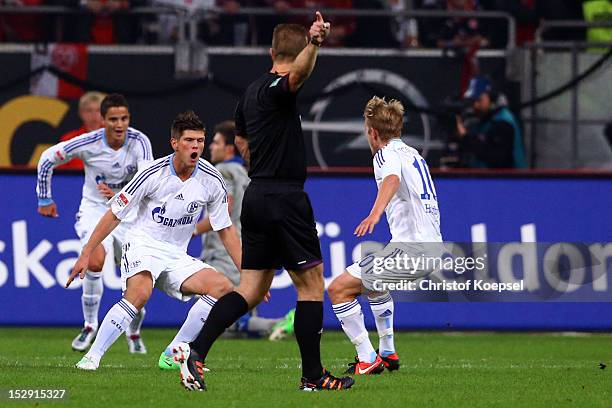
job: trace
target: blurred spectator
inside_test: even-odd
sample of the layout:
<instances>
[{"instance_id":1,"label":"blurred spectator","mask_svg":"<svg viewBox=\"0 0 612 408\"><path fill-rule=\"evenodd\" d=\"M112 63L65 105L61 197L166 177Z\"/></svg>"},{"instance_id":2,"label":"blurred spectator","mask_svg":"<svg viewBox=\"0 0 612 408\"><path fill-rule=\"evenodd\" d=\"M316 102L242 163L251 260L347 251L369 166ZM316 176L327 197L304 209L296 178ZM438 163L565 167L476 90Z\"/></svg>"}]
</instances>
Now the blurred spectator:
<instances>
[{"instance_id":1,"label":"blurred spectator","mask_svg":"<svg viewBox=\"0 0 612 408\"><path fill-rule=\"evenodd\" d=\"M217 45L228 45L241 46L250 45L252 28L250 23L255 19L245 15L235 14L243 7L256 7L255 0L151 0L150 5L155 6L165 6L177 10L181 10L188 15L198 13L199 17L197 25L197 38L206 44ZM179 39L179 22L177 16L173 14L162 14L157 18L158 22L153 31L157 32L157 42L166 43L176 43ZM213 8L219 8L224 11L218 14L212 11ZM187 24L185 34L190 39L188 30L192 27Z\"/></svg>"},{"instance_id":2,"label":"blurred spectator","mask_svg":"<svg viewBox=\"0 0 612 408\"><path fill-rule=\"evenodd\" d=\"M256 27L256 41L258 45L264 45L268 46L271 44L273 31L275 26L282 23L287 23L291 22L289 16L285 14L292 6L292 0L256 0L255 7L271 7L276 11L276 15L267 15L257 16L255 21Z\"/></svg>"},{"instance_id":3,"label":"blurred spectator","mask_svg":"<svg viewBox=\"0 0 612 408\"><path fill-rule=\"evenodd\" d=\"M393 48L398 46L398 42L394 36L395 22L393 18L385 16L360 16L355 19L355 29L352 35L347 41L347 45L357 47L380 47ZM383 0L353 0L353 8L357 9L366 10L370 9L375 10L382 10L389 9L389 5ZM332 26L332 32L336 27Z\"/></svg>"},{"instance_id":4,"label":"blurred spectator","mask_svg":"<svg viewBox=\"0 0 612 408\"><path fill-rule=\"evenodd\" d=\"M146 4L144 0L71 0L72 6L86 12L73 17L73 24L68 24L66 28L68 32L66 37L71 41L95 44L118 44L135 43L140 35L140 17L126 13L130 8Z\"/></svg>"},{"instance_id":5,"label":"blurred spectator","mask_svg":"<svg viewBox=\"0 0 612 408\"><path fill-rule=\"evenodd\" d=\"M248 16L235 14L243 7L253 7L252 1L246 0L217 0L215 5L224 11L219 15L212 15L201 23L199 29L201 40L208 44L219 45L228 45L241 46L250 45L251 39L250 22L255 20Z\"/></svg>"},{"instance_id":6,"label":"blurred spectator","mask_svg":"<svg viewBox=\"0 0 612 408\"><path fill-rule=\"evenodd\" d=\"M490 81L485 76L475 76L470 82L468 89L464 95L465 102L470 103L475 117L468 123L464 123L463 118L457 115L457 132L462 150L465 155L463 162L469 167L484 168L526 168L526 160L520 127L515 117L506 106L495 106L491 96L492 90Z\"/></svg>"},{"instance_id":7,"label":"blurred spectator","mask_svg":"<svg viewBox=\"0 0 612 408\"><path fill-rule=\"evenodd\" d=\"M332 28L329 35L326 40L326 46L335 47L341 47L346 45L347 38L351 36L355 30L356 22L355 17L349 16L336 15L326 17L327 21L331 22ZM314 10L341 9L351 10L353 7L353 0L303 0L302 8L312 8L314 16ZM307 26L312 19L312 16L305 16L306 20L302 24Z\"/></svg>"},{"instance_id":8,"label":"blurred spectator","mask_svg":"<svg viewBox=\"0 0 612 408\"><path fill-rule=\"evenodd\" d=\"M45 18L42 14L0 14L0 41L5 42L33 42L48 41L50 32L48 27L49 19ZM0 0L0 5L19 7L25 7L40 6L45 4L45 0Z\"/></svg>"},{"instance_id":9,"label":"blurred spectator","mask_svg":"<svg viewBox=\"0 0 612 408\"><path fill-rule=\"evenodd\" d=\"M277 15L269 16L262 16L258 17L256 23L258 44L266 45L270 43L272 38L272 34L275 26L282 23L294 23L308 26L311 22L312 16L316 10L320 10L324 13L326 20L330 22L332 28L329 37L325 41L326 46L336 47L346 45L348 38L355 32L356 18L348 16L325 15L325 10L334 9L345 9L349 10L353 8L354 0L260 0L257 5L260 7L272 7L277 11ZM282 14L291 9L305 9L312 9L312 15L289 16Z\"/></svg>"},{"instance_id":10,"label":"blurred spectator","mask_svg":"<svg viewBox=\"0 0 612 408\"><path fill-rule=\"evenodd\" d=\"M474 47L480 48L489 46L489 40L485 34L478 19L471 17L451 17L442 19L434 18L424 18L419 29L421 42L426 47L431 47L467 50ZM423 8L432 10L461 11L469 12L479 10L476 0L423 0Z\"/></svg>"},{"instance_id":11,"label":"blurred spectator","mask_svg":"<svg viewBox=\"0 0 612 408\"><path fill-rule=\"evenodd\" d=\"M418 24L416 19L402 16L397 16L393 22L393 31L397 41L402 48L417 47L419 46L418 32ZM389 8L397 13L414 9L412 0L388 0Z\"/></svg>"},{"instance_id":12,"label":"blurred spectator","mask_svg":"<svg viewBox=\"0 0 612 408\"><path fill-rule=\"evenodd\" d=\"M87 133L98 129L102 127L102 117L100 113L100 105L105 95L99 92L87 92L80 98L78 107L79 111L79 116L82 122L82 126L79 128L66 133L60 137L60 141L66 141L85 133ZM74 159L58 167L61 169L83 169L83 162L79 159Z\"/></svg>"},{"instance_id":13,"label":"blurred spectator","mask_svg":"<svg viewBox=\"0 0 612 408\"><path fill-rule=\"evenodd\" d=\"M160 43L175 43L179 40L181 27L179 27L179 21L176 14L162 14L157 17L157 23L147 25L147 30L154 34L155 39L151 42ZM155 6L162 6L179 11L189 16L198 13L208 12L211 8L216 6L216 0L150 0L148 5ZM197 26L199 37L207 37L210 35L208 25L211 16L207 15ZM187 38L191 37L187 30L191 27L186 26L184 34Z\"/></svg>"},{"instance_id":14,"label":"blurred spectator","mask_svg":"<svg viewBox=\"0 0 612 408\"><path fill-rule=\"evenodd\" d=\"M500 11L509 13L516 21L516 35L515 42L519 46L526 42L533 41L537 27L538 21L535 8L536 0L481 0L480 3L485 10L492 11ZM502 46L506 44L507 40L505 31L492 29L488 31L492 35L491 42L496 46ZM500 20L496 19L492 22L496 23Z\"/></svg>"},{"instance_id":15,"label":"blurred spectator","mask_svg":"<svg viewBox=\"0 0 612 408\"><path fill-rule=\"evenodd\" d=\"M583 20L582 6L580 1L572 0L536 0L536 14L539 20ZM554 28L545 31L543 35L543 40L554 41L561 41L584 40L584 34L585 30L582 28L570 29L572 28Z\"/></svg>"}]
</instances>

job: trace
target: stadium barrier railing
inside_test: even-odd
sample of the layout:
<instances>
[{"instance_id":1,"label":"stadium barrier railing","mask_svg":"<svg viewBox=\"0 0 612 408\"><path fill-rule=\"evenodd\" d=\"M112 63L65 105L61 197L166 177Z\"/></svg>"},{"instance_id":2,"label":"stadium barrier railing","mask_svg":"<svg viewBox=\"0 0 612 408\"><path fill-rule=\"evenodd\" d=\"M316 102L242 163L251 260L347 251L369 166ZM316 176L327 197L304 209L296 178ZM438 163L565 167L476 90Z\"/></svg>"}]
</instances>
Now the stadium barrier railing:
<instances>
[{"instance_id":1,"label":"stadium barrier railing","mask_svg":"<svg viewBox=\"0 0 612 408\"><path fill-rule=\"evenodd\" d=\"M570 156L568 161L571 168L578 168L583 167L590 157L595 155L602 150L606 150L607 146L593 146L593 142L587 140L586 145L580 142L585 140L581 137L580 126L604 126L611 122L609 117L585 118L580 117L580 104L581 96L590 99L588 95L581 95L580 83L595 71L590 72L586 75L580 71L584 64L581 60L591 60L599 53L603 54L596 62L604 62L609 58L612 47L612 42L600 42L580 40L563 41L545 39L545 34L550 30L559 28L568 29L612 28L612 22L600 22L543 20L536 31L534 41L524 45L527 69L523 79L523 93L528 94L531 101L539 99L538 81L543 78L539 65L545 58L550 57L549 53L554 53L554 57L563 58L561 54L569 54L570 69L569 73L570 79L574 84L568 88L570 95L570 106L568 114L564 114L559 117L544 116L538 113L539 104L532 104L528 111L528 115L523 115L523 121L528 125L530 160L534 168L538 163L538 145L538 127L549 125L569 125L569 141L567 150ZM581 150L586 150L587 157L581 157ZM606 83L602 83L603 88L593 87L591 89L603 90Z\"/></svg>"},{"instance_id":2,"label":"stadium barrier railing","mask_svg":"<svg viewBox=\"0 0 612 408\"><path fill-rule=\"evenodd\" d=\"M125 11L117 11L117 13L146 16L170 14L176 16L179 22L178 41L181 42L185 40L196 41L198 32L197 23L211 15L256 16L312 16L315 10L310 8L298 8L290 9L281 13L272 8L266 7L246 7L230 12L218 7L204 8L189 10L181 8L164 6L149 6L145 7L135 7ZM467 17L482 20L501 20L505 22L506 37L506 43L503 48L509 51L515 48L516 22L513 16L506 12L490 11L456 11L434 10L395 10L326 8L322 10L326 16L355 17L398 17L422 19L458 17L456 18ZM84 9L64 6L36 6L24 7L0 5L0 14L38 14L58 16L81 14L87 14L90 12Z\"/></svg>"}]
</instances>

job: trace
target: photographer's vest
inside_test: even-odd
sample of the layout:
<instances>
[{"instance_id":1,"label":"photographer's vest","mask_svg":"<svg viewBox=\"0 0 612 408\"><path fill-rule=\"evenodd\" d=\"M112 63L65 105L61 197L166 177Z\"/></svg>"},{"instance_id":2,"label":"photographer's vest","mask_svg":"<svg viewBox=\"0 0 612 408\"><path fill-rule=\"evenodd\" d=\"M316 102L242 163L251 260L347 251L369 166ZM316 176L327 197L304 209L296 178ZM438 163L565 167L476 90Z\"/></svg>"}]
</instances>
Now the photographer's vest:
<instances>
[{"instance_id":1,"label":"photographer's vest","mask_svg":"<svg viewBox=\"0 0 612 408\"><path fill-rule=\"evenodd\" d=\"M520 169L523 168L527 168L527 165L521 130L515 118L507 108L502 107L488 120L483 123L482 124L479 129L479 133L487 134L489 131L493 122L502 121L509 123L514 128L513 151L514 168ZM487 167L483 162L476 160L475 167Z\"/></svg>"}]
</instances>

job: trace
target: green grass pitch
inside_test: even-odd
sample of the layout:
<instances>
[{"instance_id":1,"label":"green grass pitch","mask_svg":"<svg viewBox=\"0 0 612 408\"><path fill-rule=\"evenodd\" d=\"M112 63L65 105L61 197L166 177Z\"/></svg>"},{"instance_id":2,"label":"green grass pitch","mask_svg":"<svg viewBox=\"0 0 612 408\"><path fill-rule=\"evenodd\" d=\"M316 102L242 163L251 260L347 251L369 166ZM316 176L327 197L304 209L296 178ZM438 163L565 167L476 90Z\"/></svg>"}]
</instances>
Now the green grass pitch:
<instances>
[{"instance_id":1,"label":"green grass pitch","mask_svg":"<svg viewBox=\"0 0 612 408\"><path fill-rule=\"evenodd\" d=\"M180 386L177 372L159 371L156 358L175 332L168 329L144 329L143 334L149 355L130 355L123 337L107 353L98 372L83 372L72 368L82 354L70 351L70 342L75 333L75 328L0 328L0 387L5 397L7 388L62 388L70 390L68 400L59 402L35 401L10 403L6 398L0 401L0 406L118 407L137 406L178 408L192 406L211 407L420 407L498 407L502 406L545 407L583 407L612 406L612 368L602 369L598 364L612 362L612 338L605 335L573 336L523 334L457 333L396 333L396 345L403 364L400 372L358 378L352 391L304 393L297 390L300 374L298 349L294 339L273 343L266 340L239 340L223 339L215 345L207 362L212 371L206 376L209 392L188 392ZM337 375L354 356L354 348L341 332L324 332L322 347L323 363Z\"/></svg>"}]
</instances>

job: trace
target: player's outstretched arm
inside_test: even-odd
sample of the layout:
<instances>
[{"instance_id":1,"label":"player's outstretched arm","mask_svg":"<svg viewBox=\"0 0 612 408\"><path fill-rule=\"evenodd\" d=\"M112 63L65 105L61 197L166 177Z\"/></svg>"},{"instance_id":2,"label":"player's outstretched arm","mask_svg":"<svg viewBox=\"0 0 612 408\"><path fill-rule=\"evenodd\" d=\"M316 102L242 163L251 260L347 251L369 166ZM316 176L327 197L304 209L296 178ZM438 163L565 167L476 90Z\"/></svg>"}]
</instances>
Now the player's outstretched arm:
<instances>
[{"instance_id":1,"label":"player's outstretched arm","mask_svg":"<svg viewBox=\"0 0 612 408\"><path fill-rule=\"evenodd\" d=\"M363 236L367 233L371 234L376 224L379 222L382 215L390 201L397 191L401 182L397 175L390 175L385 177L379 189L376 199L369 216L364 219L357 227L354 234L359 237Z\"/></svg>"},{"instance_id":2,"label":"player's outstretched arm","mask_svg":"<svg viewBox=\"0 0 612 408\"><path fill-rule=\"evenodd\" d=\"M91 145L89 142L94 140L90 134L84 134L73 139L59 143L46 149L42 154L39 160L37 168L37 182L36 189L38 201L38 213L47 217L58 217L57 207L52 198L51 184L54 168L69 161L75 157L81 157L82 152L87 151Z\"/></svg>"},{"instance_id":3,"label":"player's outstretched arm","mask_svg":"<svg viewBox=\"0 0 612 408\"><path fill-rule=\"evenodd\" d=\"M79 257L73 268L65 287L68 288L78 274L82 280L84 277L89 264L89 258L94 249L118 226L121 220L117 218L111 210L108 210L100 220L96 226L88 242L83 248Z\"/></svg>"},{"instance_id":4,"label":"player's outstretched arm","mask_svg":"<svg viewBox=\"0 0 612 408\"><path fill-rule=\"evenodd\" d=\"M242 255L241 244L240 240L238 236L234 225L230 225L229 227L224 228L217 231L222 242L233 261L240 272L241 270L241 263Z\"/></svg>"},{"instance_id":5,"label":"player's outstretched arm","mask_svg":"<svg viewBox=\"0 0 612 408\"><path fill-rule=\"evenodd\" d=\"M37 181L36 190L38 201L38 213L43 216L57 218L59 215L57 211L57 207L52 198L51 191L51 184L54 168L63 162L62 158L65 158L62 154L63 150L64 150L61 143L48 148L44 151L39 160L37 168Z\"/></svg>"},{"instance_id":6,"label":"player's outstretched arm","mask_svg":"<svg viewBox=\"0 0 612 408\"><path fill-rule=\"evenodd\" d=\"M314 68L319 47L327 37L330 31L330 22L324 22L321 12L317 11L315 21L310 28L309 34L311 42L298 54L291 67L289 74L288 82L289 88L292 92L296 92L310 76ZM318 46L314 44L316 42Z\"/></svg>"}]
</instances>

